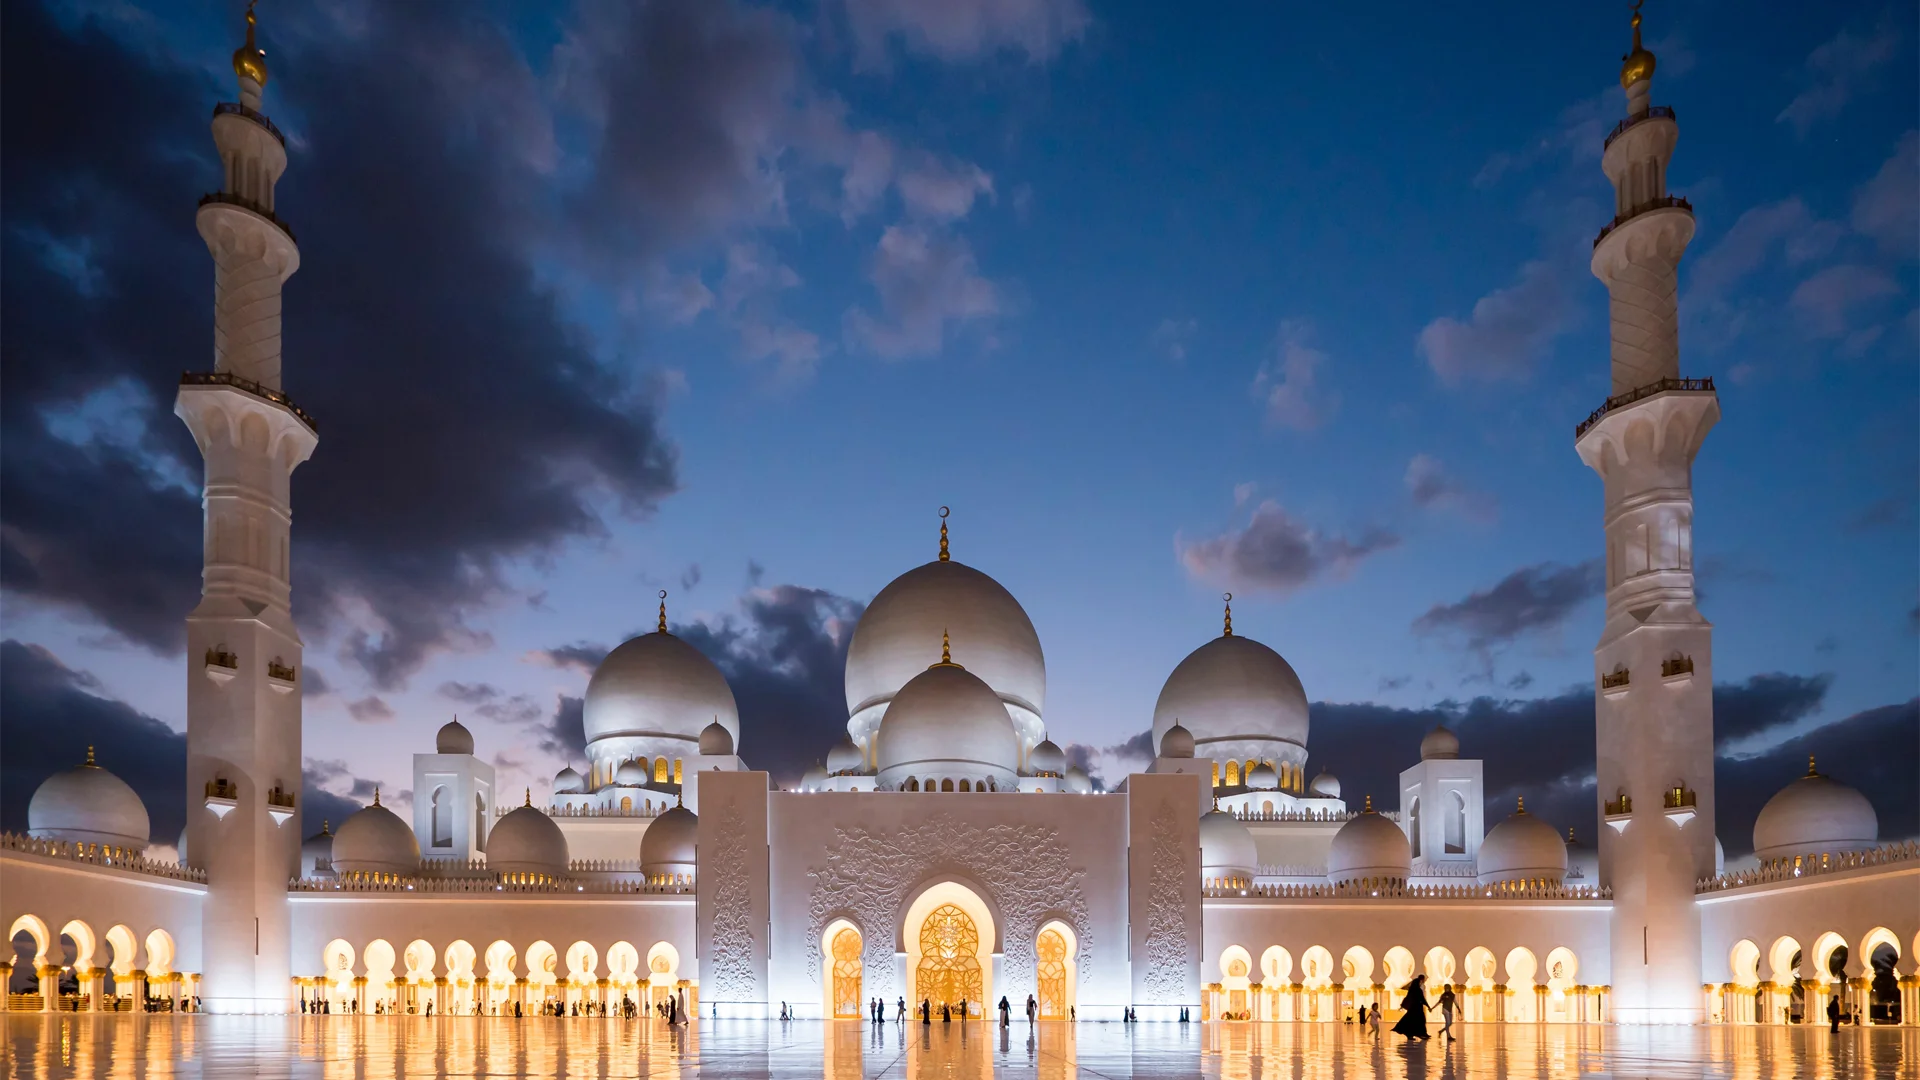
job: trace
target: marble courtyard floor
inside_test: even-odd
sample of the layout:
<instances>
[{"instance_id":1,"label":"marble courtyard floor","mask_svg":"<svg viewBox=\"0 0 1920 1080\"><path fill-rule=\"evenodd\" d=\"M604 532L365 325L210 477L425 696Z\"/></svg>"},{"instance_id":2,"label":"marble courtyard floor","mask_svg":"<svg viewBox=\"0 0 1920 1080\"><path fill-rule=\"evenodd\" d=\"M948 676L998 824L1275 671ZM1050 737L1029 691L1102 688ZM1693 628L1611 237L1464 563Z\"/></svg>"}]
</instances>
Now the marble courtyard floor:
<instances>
[{"instance_id":1,"label":"marble courtyard floor","mask_svg":"<svg viewBox=\"0 0 1920 1080\"><path fill-rule=\"evenodd\" d=\"M1239 1080L1278 1077L1300 1080L1502 1077L1871 1078L1920 1076L1920 1028L1848 1028L1836 1038L1822 1027L1656 1028L1466 1026L1451 1048L1436 1041L1410 1047L1385 1035L1379 1045L1355 1029L1336 1025L1254 1024L1137 1025L1044 1023L1031 1033L1021 1022L1004 1032L986 1023L886 1026L878 1031L857 1022L706 1021L687 1031L656 1022L543 1018L289 1017L45 1014L6 1014L0 1075L21 1080L81 1076L141 1078L290 1077L349 1080L437 1076L781 1077L882 1078L1134 1078L1203 1077Z\"/></svg>"}]
</instances>

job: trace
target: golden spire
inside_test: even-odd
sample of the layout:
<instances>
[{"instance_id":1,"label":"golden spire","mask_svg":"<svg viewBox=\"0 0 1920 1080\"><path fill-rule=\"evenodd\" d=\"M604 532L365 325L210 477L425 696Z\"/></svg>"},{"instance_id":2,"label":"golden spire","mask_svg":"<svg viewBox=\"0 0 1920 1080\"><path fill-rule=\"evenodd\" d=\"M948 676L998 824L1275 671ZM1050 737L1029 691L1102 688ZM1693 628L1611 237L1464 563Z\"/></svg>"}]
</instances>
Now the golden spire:
<instances>
[{"instance_id":1,"label":"golden spire","mask_svg":"<svg viewBox=\"0 0 1920 1080\"><path fill-rule=\"evenodd\" d=\"M1231 613L1231 602L1233 595L1230 591L1222 594L1225 607L1223 636L1228 637L1233 636Z\"/></svg>"},{"instance_id":2,"label":"golden spire","mask_svg":"<svg viewBox=\"0 0 1920 1080\"><path fill-rule=\"evenodd\" d=\"M1524 796L1517 796L1517 807L1516 814L1522 815L1526 814L1524 806Z\"/></svg>"},{"instance_id":3,"label":"golden spire","mask_svg":"<svg viewBox=\"0 0 1920 1080\"><path fill-rule=\"evenodd\" d=\"M83 767L94 768L98 768L95 759L95 750L93 745L88 744L86 758Z\"/></svg>"},{"instance_id":4,"label":"golden spire","mask_svg":"<svg viewBox=\"0 0 1920 1080\"><path fill-rule=\"evenodd\" d=\"M530 787L528 787L524 798L523 807L531 807L530 792Z\"/></svg>"},{"instance_id":5,"label":"golden spire","mask_svg":"<svg viewBox=\"0 0 1920 1080\"><path fill-rule=\"evenodd\" d=\"M1373 813L1375 812L1372 805L1371 795L1369 794L1365 796L1364 813Z\"/></svg>"},{"instance_id":6,"label":"golden spire","mask_svg":"<svg viewBox=\"0 0 1920 1080\"><path fill-rule=\"evenodd\" d=\"M950 513L950 508L942 505L938 514L941 520L938 561L943 562L950 562L948 531L946 520Z\"/></svg>"},{"instance_id":7,"label":"golden spire","mask_svg":"<svg viewBox=\"0 0 1920 1080\"><path fill-rule=\"evenodd\" d=\"M373 803L371 804L375 807L379 807L381 805L380 801L379 788L377 785L374 790Z\"/></svg>"},{"instance_id":8,"label":"golden spire","mask_svg":"<svg viewBox=\"0 0 1920 1080\"><path fill-rule=\"evenodd\" d=\"M657 632L664 634L668 632L668 627L665 600L668 591L661 589L658 594L660 600L658 617Z\"/></svg>"},{"instance_id":9,"label":"golden spire","mask_svg":"<svg viewBox=\"0 0 1920 1080\"><path fill-rule=\"evenodd\" d=\"M1632 51L1624 57L1621 75L1621 86L1626 88L1638 82L1652 78L1656 67L1655 55L1643 47L1641 36L1641 17L1639 9L1643 0L1634 0L1632 6L1633 12L1631 20L1632 32Z\"/></svg>"},{"instance_id":10,"label":"golden spire","mask_svg":"<svg viewBox=\"0 0 1920 1080\"><path fill-rule=\"evenodd\" d=\"M321 835L330 835L330 820L323 818L323 827L321 831Z\"/></svg>"},{"instance_id":11,"label":"golden spire","mask_svg":"<svg viewBox=\"0 0 1920 1080\"><path fill-rule=\"evenodd\" d=\"M1811 777L1818 776L1814 755L1810 754L1808 768L1807 776ZM91 763L91 748L90 750L89 763Z\"/></svg>"},{"instance_id":12,"label":"golden spire","mask_svg":"<svg viewBox=\"0 0 1920 1080\"><path fill-rule=\"evenodd\" d=\"M256 47L255 34L256 17L253 9L258 0L249 0L245 16L246 26L246 37L243 46L235 51L232 62L236 76L249 78L264 88L268 80L268 73L264 51Z\"/></svg>"},{"instance_id":13,"label":"golden spire","mask_svg":"<svg viewBox=\"0 0 1920 1080\"><path fill-rule=\"evenodd\" d=\"M1575 827L1569 826L1567 832L1567 841L1570 845L1576 842L1574 828Z\"/></svg>"},{"instance_id":14,"label":"golden spire","mask_svg":"<svg viewBox=\"0 0 1920 1080\"><path fill-rule=\"evenodd\" d=\"M942 656L939 662L929 668L948 667L962 667L951 660L950 638L948 632L943 629L942 640Z\"/></svg>"}]
</instances>

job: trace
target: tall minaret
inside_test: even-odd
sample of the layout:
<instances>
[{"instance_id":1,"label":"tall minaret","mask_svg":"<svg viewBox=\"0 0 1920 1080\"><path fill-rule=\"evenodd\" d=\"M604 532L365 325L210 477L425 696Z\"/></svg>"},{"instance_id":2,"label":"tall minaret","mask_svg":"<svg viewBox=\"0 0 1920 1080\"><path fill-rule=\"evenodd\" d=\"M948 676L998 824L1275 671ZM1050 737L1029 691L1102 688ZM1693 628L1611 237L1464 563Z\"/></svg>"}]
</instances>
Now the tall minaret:
<instances>
[{"instance_id":1,"label":"tall minaret","mask_svg":"<svg viewBox=\"0 0 1920 1080\"><path fill-rule=\"evenodd\" d=\"M297 871L300 840L296 801L301 785L301 641L289 607L290 474L315 448L314 422L281 391L281 286L300 264L294 237L273 211L274 186L288 164L282 135L259 109L268 72L249 5L246 42L232 57L240 102L216 105L211 127L224 169L224 188L201 199L196 222L215 262L214 370L183 375L174 410L192 431L205 463L203 598L187 619L188 673L187 854L209 876L202 935L203 1005L211 1012L287 1012L292 1006L288 881Z\"/></svg>"},{"instance_id":2,"label":"tall minaret","mask_svg":"<svg viewBox=\"0 0 1920 1080\"><path fill-rule=\"evenodd\" d=\"M1700 920L1694 902L1694 881L1713 872L1715 839L1711 627L1696 608L1692 564L1691 462L1720 413L1711 379L1680 379L1676 290L1677 266L1695 228L1689 203L1667 194L1664 174L1678 135L1673 109L1649 104L1655 57L1642 46L1638 10L1632 17L1633 47L1622 68L1628 115L1606 140L1602 167L1616 189L1616 216L1595 241L1590 269L1610 290L1612 396L1576 430L1576 451L1604 479L1607 599L1606 623L1595 653L1598 802L1609 827L1600 831L1600 877L1613 891L1611 979L1614 1020L1623 1023L1697 1023L1703 1020Z\"/></svg>"}]
</instances>

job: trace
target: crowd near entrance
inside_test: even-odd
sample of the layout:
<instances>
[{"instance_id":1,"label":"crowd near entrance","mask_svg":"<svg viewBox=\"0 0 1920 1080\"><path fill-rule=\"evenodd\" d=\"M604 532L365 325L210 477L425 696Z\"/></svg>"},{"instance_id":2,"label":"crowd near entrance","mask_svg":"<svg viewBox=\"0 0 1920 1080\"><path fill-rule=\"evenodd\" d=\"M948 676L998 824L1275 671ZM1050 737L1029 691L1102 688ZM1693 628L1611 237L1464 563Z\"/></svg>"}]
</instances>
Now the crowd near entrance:
<instances>
[{"instance_id":1,"label":"crowd near entrance","mask_svg":"<svg viewBox=\"0 0 1920 1080\"><path fill-rule=\"evenodd\" d=\"M608 947L604 959L592 942L576 941L562 953L546 940L532 942L523 955L505 940L495 940L482 951L466 940L456 940L440 951L424 939L411 942L397 956L391 942L377 938L358 950L345 939L334 939L322 951L322 975L295 977L294 988L302 1013L438 1015L636 1017L648 1014L681 1022L698 1010L698 984L680 974L681 955L670 942L657 942L643 958L632 943L619 940Z\"/></svg>"}]
</instances>

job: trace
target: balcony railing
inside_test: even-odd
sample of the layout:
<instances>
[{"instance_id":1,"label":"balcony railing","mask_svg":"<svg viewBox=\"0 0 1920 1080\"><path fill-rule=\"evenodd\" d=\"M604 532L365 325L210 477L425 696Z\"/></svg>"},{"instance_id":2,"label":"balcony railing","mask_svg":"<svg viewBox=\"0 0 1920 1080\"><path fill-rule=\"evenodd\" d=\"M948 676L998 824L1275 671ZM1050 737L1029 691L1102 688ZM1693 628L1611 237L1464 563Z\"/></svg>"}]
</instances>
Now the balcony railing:
<instances>
[{"instance_id":1,"label":"balcony railing","mask_svg":"<svg viewBox=\"0 0 1920 1080\"><path fill-rule=\"evenodd\" d=\"M205 654L205 666L237 670L239 662L236 654L222 649L210 647Z\"/></svg>"},{"instance_id":2,"label":"balcony railing","mask_svg":"<svg viewBox=\"0 0 1920 1080\"><path fill-rule=\"evenodd\" d=\"M296 807L296 797L294 793L285 791L279 787L275 787L266 794L266 801L269 805L291 808Z\"/></svg>"},{"instance_id":3,"label":"balcony railing","mask_svg":"<svg viewBox=\"0 0 1920 1080\"><path fill-rule=\"evenodd\" d=\"M233 800L238 800L239 790L237 785L223 778L217 778L205 783L205 793L208 798L215 798Z\"/></svg>"},{"instance_id":4,"label":"balcony railing","mask_svg":"<svg viewBox=\"0 0 1920 1080\"><path fill-rule=\"evenodd\" d=\"M1682 656L1663 660L1662 665L1662 678L1670 678L1680 675L1694 673L1694 664L1690 656Z\"/></svg>"},{"instance_id":5,"label":"balcony railing","mask_svg":"<svg viewBox=\"0 0 1920 1080\"><path fill-rule=\"evenodd\" d=\"M1694 791L1683 786L1676 786L1665 791L1663 801L1665 809L1691 808L1696 806L1696 795Z\"/></svg>"},{"instance_id":6,"label":"balcony railing","mask_svg":"<svg viewBox=\"0 0 1920 1080\"><path fill-rule=\"evenodd\" d=\"M184 372L181 377L181 385L217 385L233 387L287 408L311 430L317 433L317 424L311 416L299 407L283 392L266 387L261 384L227 372Z\"/></svg>"},{"instance_id":7,"label":"balcony railing","mask_svg":"<svg viewBox=\"0 0 1920 1080\"><path fill-rule=\"evenodd\" d=\"M236 206L247 210L264 218L284 232L290 241L298 241L289 225L260 203L242 196L228 192L214 192L204 195L197 204L202 207L212 204L220 204Z\"/></svg>"},{"instance_id":8,"label":"balcony railing","mask_svg":"<svg viewBox=\"0 0 1920 1080\"><path fill-rule=\"evenodd\" d=\"M1638 216L1657 209L1676 208L1691 212L1691 204L1685 197L1669 195L1643 204L1624 214L1618 216L1600 231L1594 242L1596 249L1614 229Z\"/></svg>"},{"instance_id":9,"label":"balcony railing","mask_svg":"<svg viewBox=\"0 0 1920 1080\"><path fill-rule=\"evenodd\" d=\"M1671 106L1651 106L1647 112L1626 118L1619 123L1606 137L1603 144L1603 152L1625 131L1641 122L1653 119L1678 119Z\"/></svg>"},{"instance_id":10,"label":"balcony railing","mask_svg":"<svg viewBox=\"0 0 1920 1080\"><path fill-rule=\"evenodd\" d=\"M283 133L263 114L244 105L237 103L224 102L216 105L213 111L214 116L229 114L241 116L254 122L267 130L284 147L286 139Z\"/></svg>"},{"instance_id":11,"label":"balcony railing","mask_svg":"<svg viewBox=\"0 0 1920 1080\"><path fill-rule=\"evenodd\" d=\"M267 665L268 677L288 682L296 681L297 671L293 666L277 661L269 661Z\"/></svg>"},{"instance_id":12,"label":"balcony railing","mask_svg":"<svg viewBox=\"0 0 1920 1080\"><path fill-rule=\"evenodd\" d=\"M1615 799L1606 801L1604 805L1604 815L1609 817L1617 815L1623 815L1632 813L1632 802L1631 797L1623 793Z\"/></svg>"},{"instance_id":13,"label":"balcony railing","mask_svg":"<svg viewBox=\"0 0 1920 1080\"><path fill-rule=\"evenodd\" d=\"M1602 690L1606 690L1627 687L1630 683L1630 671L1622 669L1614 672L1601 675L1600 682Z\"/></svg>"},{"instance_id":14,"label":"balcony railing","mask_svg":"<svg viewBox=\"0 0 1920 1080\"><path fill-rule=\"evenodd\" d=\"M1702 378L1670 378L1658 380L1622 394L1610 397L1585 420L1576 426L1576 440L1583 436L1586 432L1610 412L1648 397L1668 391L1715 391L1712 377Z\"/></svg>"}]
</instances>

